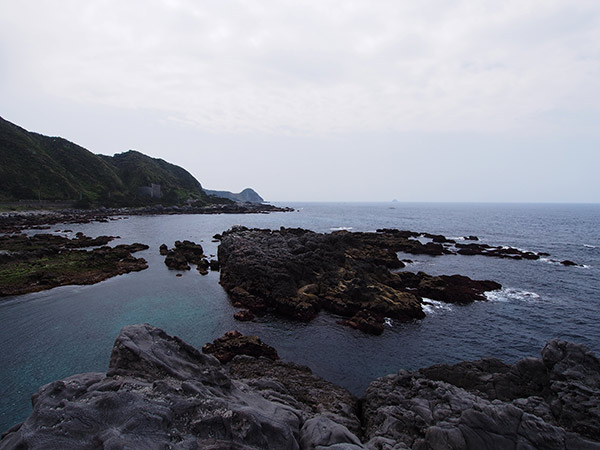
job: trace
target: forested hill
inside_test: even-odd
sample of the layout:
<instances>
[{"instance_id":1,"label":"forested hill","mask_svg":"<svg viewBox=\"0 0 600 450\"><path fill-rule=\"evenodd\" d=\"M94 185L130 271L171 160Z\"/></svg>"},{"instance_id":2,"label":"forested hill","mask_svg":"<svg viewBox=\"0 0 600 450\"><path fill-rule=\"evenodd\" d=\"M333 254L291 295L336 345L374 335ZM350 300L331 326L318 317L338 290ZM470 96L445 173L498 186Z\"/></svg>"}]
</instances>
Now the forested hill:
<instances>
[{"instance_id":1,"label":"forested hill","mask_svg":"<svg viewBox=\"0 0 600 450\"><path fill-rule=\"evenodd\" d=\"M127 206L145 205L154 203L169 204L181 204L191 199L202 205L213 201L205 194L200 183L185 169L160 159L152 158L136 151L130 151L112 156L97 155L82 147L60 137L50 137L28 131L0 118L0 201L36 200L69 201L82 205Z\"/></svg>"}]
</instances>

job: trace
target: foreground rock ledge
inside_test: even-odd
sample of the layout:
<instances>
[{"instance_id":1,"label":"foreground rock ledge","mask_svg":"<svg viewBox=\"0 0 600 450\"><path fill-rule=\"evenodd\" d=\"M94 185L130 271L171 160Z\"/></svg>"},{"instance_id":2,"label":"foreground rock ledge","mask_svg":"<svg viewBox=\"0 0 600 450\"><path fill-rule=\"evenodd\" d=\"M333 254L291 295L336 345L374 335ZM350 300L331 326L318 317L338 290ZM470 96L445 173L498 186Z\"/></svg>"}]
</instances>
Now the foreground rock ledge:
<instances>
[{"instance_id":1,"label":"foreground rock ledge","mask_svg":"<svg viewBox=\"0 0 600 450\"><path fill-rule=\"evenodd\" d=\"M439 365L413 372L404 371L378 379L369 386L358 410L356 398L344 390L312 374L308 368L270 359L238 356L226 367L212 356L204 355L183 341L149 325L135 325L123 328L114 345L108 372L81 374L43 386L33 397L33 412L25 422L8 431L0 442L0 449L98 449L102 448L187 449L479 449L600 449L600 360L582 346L560 341L550 341L543 350L541 359L526 358L511 366L494 359L461 363L453 366Z\"/></svg>"}]
</instances>

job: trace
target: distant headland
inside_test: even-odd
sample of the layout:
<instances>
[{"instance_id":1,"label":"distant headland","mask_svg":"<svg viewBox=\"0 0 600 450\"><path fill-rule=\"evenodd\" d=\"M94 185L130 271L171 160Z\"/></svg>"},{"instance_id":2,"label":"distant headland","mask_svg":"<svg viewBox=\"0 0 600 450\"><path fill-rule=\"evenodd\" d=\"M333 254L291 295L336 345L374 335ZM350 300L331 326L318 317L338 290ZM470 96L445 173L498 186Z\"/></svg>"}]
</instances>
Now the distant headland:
<instances>
[{"instance_id":1,"label":"distant headland","mask_svg":"<svg viewBox=\"0 0 600 450\"><path fill-rule=\"evenodd\" d=\"M74 207L84 209L99 207L111 208L161 206L168 207L232 205L240 202L263 203L263 199L253 190L248 188L237 194L225 191L205 191L199 181L185 169L158 158L153 158L132 149L112 156L99 155L61 137L50 137L28 131L0 117L0 203L22 208L29 206L33 208L46 205L58 207Z\"/></svg>"},{"instance_id":2,"label":"distant headland","mask_svg":"<svg viewBox=\"0 0 600 450\"><path fill-rule=\"evenodd\" d=\"M265 201L258 193L251 188L247 188L238 193L233 193L228 191L224 191L210 190L204 189L204 192L210 196L213 196L221 198L225 198L236 202L259 203L264 203Z\"/></svg>"}]
</instances>

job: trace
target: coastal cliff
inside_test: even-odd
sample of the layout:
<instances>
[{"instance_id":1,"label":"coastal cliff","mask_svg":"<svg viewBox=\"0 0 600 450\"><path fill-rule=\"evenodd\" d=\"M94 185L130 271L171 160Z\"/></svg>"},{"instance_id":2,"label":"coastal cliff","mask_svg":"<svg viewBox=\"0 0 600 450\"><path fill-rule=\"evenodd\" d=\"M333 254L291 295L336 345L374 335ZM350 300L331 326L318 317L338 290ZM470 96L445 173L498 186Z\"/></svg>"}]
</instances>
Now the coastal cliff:
<instances>
[{"instance_id":1,"label":"coastal cliff","mask_svg":"<svg viewBox=\"0 0 600 450\"><path fill-rule=\"evenodd\" d=\"M542 349L542 358L526 358L511 366L493 358L453 365L438 365L412 372L404 371L374 381L361 399L315 375L308 368L271 358L237 355L229 364L222 364L213 356L204 354L181 340L149 325L124 326L115 342L107 373L80 374L44 386L32 397L33 411L28 419L5 433L0 442L0 449L95 448L206 449L448 449L600 449L600 360L583 346L556 340L551 341Z\"/></svg>"}]
</instances>

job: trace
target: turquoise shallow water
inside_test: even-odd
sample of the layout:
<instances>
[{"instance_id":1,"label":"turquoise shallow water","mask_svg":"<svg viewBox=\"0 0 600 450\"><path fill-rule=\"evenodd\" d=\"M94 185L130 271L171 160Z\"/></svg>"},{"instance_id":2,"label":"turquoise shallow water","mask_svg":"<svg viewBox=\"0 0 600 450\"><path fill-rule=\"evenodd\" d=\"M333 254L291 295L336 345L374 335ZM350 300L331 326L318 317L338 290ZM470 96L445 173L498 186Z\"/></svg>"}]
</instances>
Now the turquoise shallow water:
<instances>
[{"instance_id":1,"label":"turquoise shallow water","mask_svg":"<svg viewBox=\"0 0 600 450\"><path fill-rule=\"evenodd\" d=\"M25 418L30 411L30 397L40 385L77 373L106 370L112 344L121 326L145 322L158 326L198 347L232 329L259 335L264 341L276 347L283 358L309 365L315 372L360 394L372 379L405 368L411 369L433 364L494 355L509 362L524 356L537 355L548 338L559 337L581 342L600 352L600 227L600 205L386 204L296 204L297 212L264 215L168 216L133 217L112 222L53 227L83 232L91 236L106 234L121 236L114 243L144 242L151 248L138 254L148 260L150 267L145 271L117 277L92 286L71 286L0 300L0 431ZM157 249L163 242L172 247L175 240L191 239L204 245L206 254L216 254L217 243L211 242L211 236L236 224L263 228L302 227L324 232L339 227L350 227L355 231L372 231L383 226L439 233L454 237L476 234L483 242L551 253L553 259L572 259L586 267L564 267L549 261L512 261L481 257L445 256L441 257L411 256L416 262L406 270L422 270L434 274L458 274L497 280L506 288L487 301L465 306L429 305L426 320L410 323L393 323L382 336L374 337L335 324L338 318L324 313L307 325L266 317L257 322L238 323L232 319L233 310L214 272L202 278L194 269L179 278L165 267Z\"/></svg>"}]
</instances>

